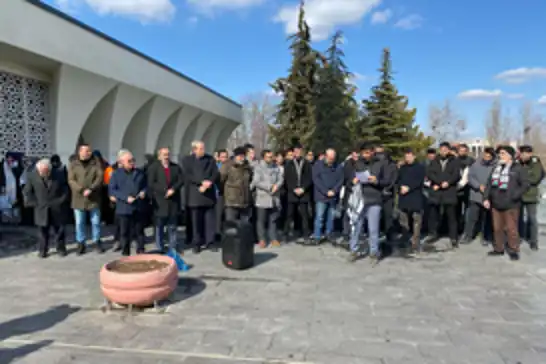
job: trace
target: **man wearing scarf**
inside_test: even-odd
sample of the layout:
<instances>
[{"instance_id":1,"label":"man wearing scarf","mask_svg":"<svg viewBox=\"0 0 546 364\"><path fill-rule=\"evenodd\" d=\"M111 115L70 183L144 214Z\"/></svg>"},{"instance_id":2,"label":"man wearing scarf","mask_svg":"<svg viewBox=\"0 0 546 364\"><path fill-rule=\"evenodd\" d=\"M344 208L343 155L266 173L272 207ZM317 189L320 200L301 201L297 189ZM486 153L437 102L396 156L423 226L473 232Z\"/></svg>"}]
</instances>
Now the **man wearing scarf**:
<instances>
[{"instance_id":1,"label":"man wearing scarf","mask_svg":"<svg viewBox=\"0 0 546 364\"><path fill-rule=\"evenodd\" d=\"M519 260L520 237L518 227L519 217L523 194L529 189L529 183L526 171L520 164L514 163L515 151L511 146L501 146L498 150L499 159L498 164L493 170L484 193L484 207L492 211L494 238L494 249L487 254L490 256L500 256L504 255L506 241L508 244L508 253L511 260Z\"/></svg>"}]
</instances>

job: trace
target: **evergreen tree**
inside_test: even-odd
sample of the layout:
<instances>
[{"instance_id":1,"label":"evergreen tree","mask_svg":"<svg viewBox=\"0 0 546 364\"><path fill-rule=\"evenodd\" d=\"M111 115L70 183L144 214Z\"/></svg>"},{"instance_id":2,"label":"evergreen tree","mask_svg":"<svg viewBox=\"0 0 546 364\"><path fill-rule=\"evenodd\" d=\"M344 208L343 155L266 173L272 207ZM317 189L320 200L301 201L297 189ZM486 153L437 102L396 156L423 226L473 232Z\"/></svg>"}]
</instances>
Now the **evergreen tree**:
<instances>
[{"instance_id":1,"label":"evergreen tree","mask_svg":"<svg viewBox=\"0 0 546 364\"><path fill-rule=\"evenodd\" d=\"M367 99L363 100L361 119L358 127L360 136L364 139L373 142L380 143L389 151L394 158L402 157L404 149L411 148L417 153L421 152L432 144L432 140L424 135L415 123L416 109L409 108L407 97L400 95L393 81L391 58L389 49L384 49L382 59L379 84L372 88L372 95Z\"/></svg>"},{"instance_id":2,"label":"evergreen tree","mask_svg":"<svg viewBox=\"0 0 546 364\"><path fill-rule=\"evenodd\" d=\"M271 85L275 92L282 94L282 99L278 106L275 123L270 128L271 139L278 149L290 147L296 140L309 147L314 135L316 126L315 90L316 76L320 55L311 46L311 39L310 28L305 20L304 4L303 0L300 5L298 25L298 31L289 37L291 41L292 63L288 77L279 79Z\"/></svg>"},{"instance_id":3,"label":"evergreen tree","mask_svg":"<svg viewBox=\"0 0 546 364\"><path fill-rule=\"evenodd\" d=\"M355 117L358 109L358 105L354 98L355 88L350 82L353 76L349 71L344 61L344 53L341 47L343 39L343 34L339 31L332 37L330 46L325 53L325 65L318 71L316 94L316 104L317 110L316 125L316 129L313 141L313 148L317 151L323 151L329 147L333 147L340 153L346 154L350 149L351 143L351 136L349 127L351 119Z\"/></svg>"}]
</instances>

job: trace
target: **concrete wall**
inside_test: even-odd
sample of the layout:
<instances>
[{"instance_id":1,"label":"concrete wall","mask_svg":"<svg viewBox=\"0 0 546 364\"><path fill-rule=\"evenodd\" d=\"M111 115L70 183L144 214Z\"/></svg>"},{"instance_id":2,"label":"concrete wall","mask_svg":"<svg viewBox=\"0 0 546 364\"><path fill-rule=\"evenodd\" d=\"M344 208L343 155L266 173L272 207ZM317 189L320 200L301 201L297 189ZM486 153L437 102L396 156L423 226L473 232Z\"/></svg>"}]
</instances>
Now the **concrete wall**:
<instances>
[{"instance_id":1,"label":"concrete wall","mask_svg":"<svg viewBox=\"0 0 546 364\"><path fill-rule=\"evenodd\" d=\"M53 113L51 123L54 151L65 159L74 152L79 135L111 160L121 147L132 149L139 161L144 159L144 153L152 153L160 146L171 146L173 157L189 152L191 140L203 138L210 152L222 145L242 119L242 111L239 105L192 81L101 37L63 17L25 0L3 0L0 13L0 41L24 51L29 60L40 57L56 64L55 69L45 70L2 61L0 53L0 66L4 69L51 82ZM24 22L34 26L25 28L20 25L24 17Z\"/></svg>"}]
</instances>

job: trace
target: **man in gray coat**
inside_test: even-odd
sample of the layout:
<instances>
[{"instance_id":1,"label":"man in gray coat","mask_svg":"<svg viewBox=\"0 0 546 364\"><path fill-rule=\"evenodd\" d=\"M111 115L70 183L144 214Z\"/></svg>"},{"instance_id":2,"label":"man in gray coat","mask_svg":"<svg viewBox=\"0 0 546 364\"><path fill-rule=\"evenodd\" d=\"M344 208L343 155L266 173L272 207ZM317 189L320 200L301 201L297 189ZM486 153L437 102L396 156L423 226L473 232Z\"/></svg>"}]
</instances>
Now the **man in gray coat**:
<instances>
[{"instance_id":1,"label":"man in gray coat","mask_svg":"<svg viewBox=\"0 0 546 364\"><path fill-rule=\"evenodd\" d=\"M468 185L470 189L469 200L469 208L467 209L466 222L462 244L469 244L473 240L477 229L481 234L482 244L486 244L490 239L491 228L487 228L490 224L489 211L483 207L483 195L489 178L495 165L495 152L493 148L485 148L481 158L470 167L468 174ZM476 226L480 221L480 227Z\"/></svg>"},{"instance_id":2,"label":"man in gray coat","mask_svg":"<svg viewBox=\"0 0 546 364\"><path fill-rule=\"evenodd\" d=\"M255 189L255 204L257 212L257 233L260 247L266 248L268 239L272 246L280 246L277 236L277 220L280 215L281 204L280 197L280 192L283 181L283 174L280 168L275 162L273 153L269 150L262 151L262 160L255 165L251 189Z\"/></svg>"}]
</instances>

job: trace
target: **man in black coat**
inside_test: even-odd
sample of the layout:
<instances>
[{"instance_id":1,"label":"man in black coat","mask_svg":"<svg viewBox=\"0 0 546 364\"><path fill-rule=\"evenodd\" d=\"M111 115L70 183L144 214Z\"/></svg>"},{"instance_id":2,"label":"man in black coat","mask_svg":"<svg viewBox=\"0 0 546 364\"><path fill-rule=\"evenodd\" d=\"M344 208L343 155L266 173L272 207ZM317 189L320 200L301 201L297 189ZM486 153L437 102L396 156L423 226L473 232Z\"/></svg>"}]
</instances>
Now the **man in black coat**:
<instances>
[{"instance_id":1,"label":"man in black coat","mask_svg":"<svg viewBox=\"0 0 546 364\"><path fill-rule=\"evenodd\" d=\"M183 158L182 168L186 177L186 195L187 199L186 204L190 208L193 240L193 252L199 254L203 246L215 249L214 247L216 227L215 222L215 207L217 196L217 192L216 188L219 180L219 173L216 162L213 157L205 153L205 144L201 141L194 141L192 144L192 154Z\"/></svg>"},{"instance_id":2,"label":"man in black coat","mask_svg":"<svg viewBox=\"0 0 546 364\"><path fill-rule=\"evenodd\" d=\"M383 199L382 212L382 221L383 231L388 241L391 241L393 237L394 215L394 189L397 178L398 168L396 164L386 152L383 146L379 146L375 148L375 157L383 166L385 184L388 183L382 192Z\"/></svg>"},{"instance_id":3,"label":"man in black coat","mask_svg":"<svg viewBox=\"0 0 546 364\"><path fill-rule=\"evenodd\" d=\"M398 205L400 212L399 219L404 235L404 239L411 237L411 247L413 251L418 253L420 250L420 236L422 224L424 204L424 197L423 190L426 172L426 167L421 163L417 163L413 150L407 150L405 153L404 164L399 168L397 184L399 190L398 199Z\"/></svg>"},{"instance_id":4,"label":"man in black coat","mask_svg":"<svg viewBox=\"0 0 546 364\"><path fill-rule=\"evenodd\" d=\"M28 174L26 184L24 188L24 197L25 205L34 209L34 223L39 229L39 257L46 258L48 255L50 236L50 230L53 230L57 253L63 257L67 255L65 243L63 238L65 225L67 221L67 216L65 208L65 204L68 199L69 191L67 180L60 171L52 170L51 164L48 159L41 159L36 165L35 169Z\"/></svg>"},{"instance_id":5,"label":"man in black coat","mask_svg":"<svg viewBox=\"0 0 546 364\"><path fill-rule=\"evenodd\" d=\"M287 212L285 228L285 232L288 237L290 230L290 225L298 214L301 221L302 235L298 240L299 243L305 243L309 241L310 235L309 204L311 202L312 184L312 170L311 165L302 155L302 146L298 144L293 147L293 159L286 161L284 169L285 177L285 184L287 192Z\"/></svg>"},{"instance_id":6,"label":"man in black coat","mask_svg":"<svg viewBox=\"0 0 546 364\"><path fill-rule=\"evenodd\" d=\"M169 249L178 249L177 234L178 219L181 208L181 189L184 183L184 180L181 168L175 163L170 160L170 152L168 148L160 148L158 151L158 160L150 164L147 171L148 189L149 196L151 197L155 220L156 228L155 234L156 246L159 251L164 251L163 241L165 228L167 229L169 241Z\"/></svg>"},{"instance_id":7,"label":"man in black coat","mask_svg":"<svg viewBox=\"0 0 546 364\"><path fill-rule=\"evenodd\" d=\"M444 141L440 146L439 155L431 162L427 171L427 178L430 182L429 202L430 206L429 217L429 236L426 243L433 243L439 241L439 234L438 229L442 221L443 213L447 216L449 236L453 248L458 248L458 232L456 208L458 200L457 195L457 189L458 183L461 177L460 170L460 165L458 161L450 152L450 144Z\"/></svg>"},{"instance_id":8,"label":"man in black coat","mask_svg":"<svg viewBox=\"0 0 546 364\"><path fill-rule=\"evenodd\" d=\"M458 233L463 234L466 217L466 213L469 206L469 202L470 188L468 185L466 180L461 179L459 184L458 195L458 201L457 208L456 212L458 220ZM457 158L459 165L461 176L467 176L470 168L475 162L475 158L469 155L469 149L468 145L464 144L460 144L457 149Z\"/></svg>"}]
</instances>

